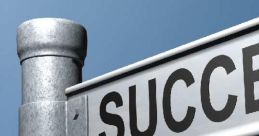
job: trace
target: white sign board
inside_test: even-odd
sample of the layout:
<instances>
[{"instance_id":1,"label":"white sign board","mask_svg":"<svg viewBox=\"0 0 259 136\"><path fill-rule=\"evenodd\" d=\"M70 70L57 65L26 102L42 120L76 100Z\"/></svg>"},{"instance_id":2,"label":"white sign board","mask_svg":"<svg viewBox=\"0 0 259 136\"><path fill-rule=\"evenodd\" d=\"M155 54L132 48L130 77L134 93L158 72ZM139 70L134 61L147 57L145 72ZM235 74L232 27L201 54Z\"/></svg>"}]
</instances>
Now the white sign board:
<instances>
[{"instance_id":1,"label":"white sign board","mask_svg":"<svg viewBox=\"0 0 259 136\"><path fill-rule=\"evenodd\" d=\"M97 79L96 84L92 84L91 80L76 86L68 89L67 92L69 99L68 103L80 99L84 99L84 110L83 117L80 116L81 109L76 109L76 116L71 115L74 121L81 121L81 129L85 129L85 136L149 136L153 135L158 136L185 135L241 134L248 130L245 126L258 123L259 119L259 33L255 26L248 32L246 29L231 33L227 35L214 40L209 40L212 36L193 43L194 44L205 41L209 41L181 52L176 51L180 48L170 51L171 55L162 59L154 61L150 63L115 76L104 80ZM259 127L255 128L258 130L251 130L259 133ZM221 35L229 30L217 34ZM191 47L191 45L187 45L183 48ZM158 56L150 59L158 58L162 55ZM69 121L70 126L73 121ZM236 130L232 132L229 130Z\"/></svg>"}]
</instances>

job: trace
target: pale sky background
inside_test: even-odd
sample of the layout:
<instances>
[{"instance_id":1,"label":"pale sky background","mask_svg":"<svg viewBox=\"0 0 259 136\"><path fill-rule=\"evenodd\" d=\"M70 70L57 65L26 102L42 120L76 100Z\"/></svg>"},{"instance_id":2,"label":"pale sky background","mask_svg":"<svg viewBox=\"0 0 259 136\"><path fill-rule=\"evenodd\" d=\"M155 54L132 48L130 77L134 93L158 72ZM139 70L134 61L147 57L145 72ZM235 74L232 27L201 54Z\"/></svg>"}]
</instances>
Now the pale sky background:
<instances>
[{"instance_id":1,"label":"pale sky background","mask_svg":"<svg viewBox=\"0 0 259 136\"><path fill-rule=\"evenodd\" d=\"M46 0L42 1L32 0L2 0L0 3L0 62L0 128L1 136L18 136L18 108L21 104L21 69L16 51L16 29L19 24L28 19L43 17L59 17L73 20L85 26L88 32L88 54L83 71L83 80L87 80L119 68L141 60L184 44L219 31L241 23L257 17L259 17L259 0L188 0L102 0L59 0Z\"/></svg>"}]
</instances>

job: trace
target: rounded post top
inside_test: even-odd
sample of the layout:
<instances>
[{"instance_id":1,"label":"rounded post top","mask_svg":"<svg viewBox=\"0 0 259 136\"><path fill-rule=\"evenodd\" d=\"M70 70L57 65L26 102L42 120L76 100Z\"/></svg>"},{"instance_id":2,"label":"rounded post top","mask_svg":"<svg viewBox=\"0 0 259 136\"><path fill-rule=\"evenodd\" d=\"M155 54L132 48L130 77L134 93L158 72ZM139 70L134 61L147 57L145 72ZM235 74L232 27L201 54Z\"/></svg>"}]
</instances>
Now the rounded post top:
<instances>
[{"instance_id":1,"label":"rounded post top","mask_svg":"<svg viewBox=\"0 0 259 136\"><path fill-rule=\"evenodd\" d=\"M39 19L34 19L26 21L19 26L17 30L17 51L21 62L26 59L33 57L42 56L59 56L70 57L80 61L83 64L86 54L87 34L85 28L81 25L74 22L66 19L56 18L37 18Z\"/></svg>"}]
</instances>

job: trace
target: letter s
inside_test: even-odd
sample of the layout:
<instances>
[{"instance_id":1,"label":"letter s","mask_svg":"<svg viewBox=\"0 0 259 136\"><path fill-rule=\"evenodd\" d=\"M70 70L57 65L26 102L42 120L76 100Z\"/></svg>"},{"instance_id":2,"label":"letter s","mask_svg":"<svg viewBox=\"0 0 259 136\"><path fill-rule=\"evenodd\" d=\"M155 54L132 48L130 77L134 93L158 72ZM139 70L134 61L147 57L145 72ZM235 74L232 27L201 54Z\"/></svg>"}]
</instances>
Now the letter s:
<instances>
[{"instance_id":1,"label":"letter s","mask_svg":"<svg viewBox=\"0 0 259 136\"><path fill-rule=\"evenodd\" d=\"M123 105L123 103L122 98L120 94L116 92L111 92L104 96L104 97L101 102L100 109L100 115L103 122L107 124L117 126L118 130L117 136L124 136L125 129L124 125L123 120L119 115L108 113L106 110L106 105L111 102L114 102L117 108ZM98 135L100 136L106 136L106 134L107 133L103 132Z\"/></svg>"}]
</instances>

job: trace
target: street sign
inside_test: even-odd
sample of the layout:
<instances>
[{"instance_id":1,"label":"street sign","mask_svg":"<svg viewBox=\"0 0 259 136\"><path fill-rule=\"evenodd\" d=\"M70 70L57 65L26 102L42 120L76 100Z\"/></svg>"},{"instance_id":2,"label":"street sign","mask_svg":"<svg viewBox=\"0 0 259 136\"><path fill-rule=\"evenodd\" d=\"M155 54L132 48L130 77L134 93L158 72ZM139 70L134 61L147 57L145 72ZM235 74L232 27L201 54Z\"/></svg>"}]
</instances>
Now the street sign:
<instances>
[{"instance_id":1,"label":"street sign","mask_svg":"<svg viewBox=\"0 0 259 136\"><path fill-rule=\"evenodd\" d=\"M129 135L138 136L142 135L149 136L153 135L160 136L183 135L214 135L212 134L230 135L254 133L259 132L259 128L252 126L257 126L259 119L259 25L259 20L255 19L250 21L201 39L168 51L96 78L68 88L65 90L68 97L67 108L68 135L71 136L131 136Z\"/></svg>"}]
</instances>

